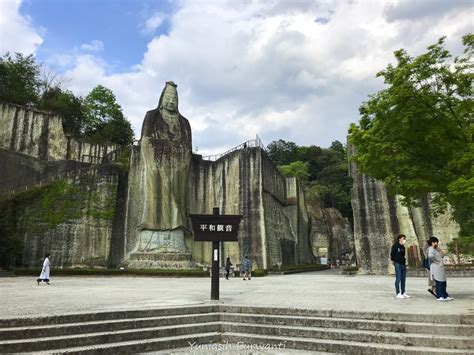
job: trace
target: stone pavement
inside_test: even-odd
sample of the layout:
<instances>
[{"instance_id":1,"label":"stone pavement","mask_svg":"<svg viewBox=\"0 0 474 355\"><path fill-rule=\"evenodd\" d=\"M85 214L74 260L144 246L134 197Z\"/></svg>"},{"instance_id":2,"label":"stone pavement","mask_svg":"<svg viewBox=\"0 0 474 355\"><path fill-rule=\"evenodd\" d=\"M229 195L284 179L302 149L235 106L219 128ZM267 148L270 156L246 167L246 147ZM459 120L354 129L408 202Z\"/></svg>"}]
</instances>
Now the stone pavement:
<instances>
[{"instance_id":1,"label":"stone pavement","mask_svg":"<svg viewBox=\"0 0 474 355\"><path fill-rule=\"evenodd\" d=\"M233 305L283 307L309 309L325 309L368 312L394 312L432 314L474 314L474 278L456 278L448 279L448 291L455 300L450 302L437 302L427 291L427 278L407 278L407 292L413 298L400 300L394 298L393 277L360 275L352 276L339 275L333 270L299 274L268 276L247 281L237 278L220 280L220 301L210 301L210 278L111 277L55 277L52 272L51 286L43 285L37 286L34 277L22 277L0 278L0 297L2 304L0 311L0 318L9 318L39 316L100 311L145 309L218 303Z\"/></svg>"}]
</instances>

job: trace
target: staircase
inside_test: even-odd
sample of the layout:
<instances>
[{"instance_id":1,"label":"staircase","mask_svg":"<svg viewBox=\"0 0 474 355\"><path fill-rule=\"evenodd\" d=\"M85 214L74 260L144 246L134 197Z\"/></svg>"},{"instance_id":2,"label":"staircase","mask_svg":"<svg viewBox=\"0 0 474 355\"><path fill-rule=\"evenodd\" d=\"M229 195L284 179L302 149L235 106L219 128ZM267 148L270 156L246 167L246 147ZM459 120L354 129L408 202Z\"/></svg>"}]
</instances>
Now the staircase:
<instances>
[{"instance_id":1,"label":"staircase","mask_svg":"<svg viewBox=\"0 0 474 355\"><path fill-rule=\"evenodd\" d=\"M474 354L474 315L429 315L345 312L215 305L146 310L107 312L84 314L76 314L38 318L0 319L0 353L25 352L46 353L103 354L146 352L180 348L191 349L190 344L230 343L261 344L283 344L286 350L295 349L319 352L362 354Z\"/></svg>"}]
</instances>

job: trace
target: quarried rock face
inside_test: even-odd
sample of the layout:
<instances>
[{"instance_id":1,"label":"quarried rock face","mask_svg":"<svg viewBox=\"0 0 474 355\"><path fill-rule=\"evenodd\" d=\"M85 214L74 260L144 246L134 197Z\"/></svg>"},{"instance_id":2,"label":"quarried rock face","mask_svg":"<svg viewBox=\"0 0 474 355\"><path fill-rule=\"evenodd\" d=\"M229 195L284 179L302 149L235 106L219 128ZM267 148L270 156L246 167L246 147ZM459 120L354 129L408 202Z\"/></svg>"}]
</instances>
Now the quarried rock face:
<instances>
[{"instance_id":1,"label":"quarried rock face","mask_svg":"<svg viewBox=\"0 0 474 355\"><path fill-rule=\"evenodd\" d=\"M407 236L407 258L409 265L415 266L420 264L423 257L422 252L422 246L425 240L432 236L440 238L440 244L446 251L446 244L452 241L459 234L459 226L452 218L449 212L437 217L432 217L429 197L425 198L421 207L412 207L408 208L402 205L400 196L390 196L384 184L360 173L358 167L352 162L349 169L353 178L352 205L354 216L354 239L358 265L362 272L376 274L385 274L393 272L393 266L390 260L390 248L398 234L403 234ZM349 146L349 155L354 156L354 147Z\"/></svg>"},{"instance_id":2,"label":"quarried rock face","mask_svg":"<svg viewBox=\"0 0 474 355\"><path fill-rule=\"evenodd\" d=\"M307 204L308 211L311 218L311 241L313 253L317 258L325 257L331 264L346 265L351 265L356 262L353 230L348 218L342 216L339 210L332 208L322 208L319 202L313 201Z\"/></svg>"},{"instance_id":3,"label":"quarried rock face","mask_svg":"<svg viewBox=\"0 0 474 355\"><path fill-rule=\"evenodd\" d=\"M111 256L117 247L113 242L113 221L115 214L117 197L118 173L115 169L103 167L87 171L33 190L10 196L1 204L9 211L11 207L16 210L10 221L12 227L11 232L22 242L22 262L18 264L24 267L36 267L40 266L45 253L50 252L53 267L100 267L104 268L110 265Z\"/></svg>"},{"instance_id":4,"label":"quarried rock face","mask_svg":"<svg viewBox=\"0 0 474 355\"><path fill-rule=\"evenodd\" d=\"M215 161L205 161L198 155L191 155L191 133L188 121L177 111L177 96L175 84L168 82L160 99L159 108L148 112L144 121L140 146L133 150L130 165L127 205L125 215L125 262L130 267L186 267L188 259L184 257L188 252L192 257L193 265L209 265L211 260L211 243L194 242L188 217L190 213L211 215L214 207L219 207L221 214L242 214L243 218L240 226L238 243L221 243L221 261L229 256L234 265L238 265L244 255L249 255L255 268L266 268L279 263L288 264L307 263L313 261L309 240L309 226L305 206L303 191L295 179L286 179L281 175L263 150L258 147L245 147L226 155ZM183 255L180 261L168 254L173 253Z\"/></svg>"},{"instance_id":5,"label":"quarried rock face","mask_svg":"<svg viewBox=\"0 0 474 355\"><path fill-rule=\"evenodd\" d=\"M46 112L6 103L0 103L0 147L46 161L72 160L87 163L100 163L103 157L117 148L114 146L96 145L78 141L66 136L63 129L61 117Z\"/></svg>"},{"instance_id":6,"label":"quarried rock face","mask_svg":"<svg viewBox=\"0 0 474 355\"><path fill-rule=\"evenodd\" d=\"M0 164L17 169L28 176L28 191L33 191L29 185L53 177L63 185L48 184L55 188L41 187L38 195L19 194L25 198L16 208L20 209L8 227L15 229L30 218L41 228L16 229L14 233L23 244L22 266L37 266L45 253L50 252L54 267L118 267L124 265L133 268L185 268L201 265L211 265L211 243L194 242L190 225L189 214L212 214L213 207L219 207L221 214L243 214L239 232L239 241L221 243L221 262L229 255L234 265L239 265L244 254L250 257L253 269L266 269L272 266L314 262L309 237L310 224L302 187L296 179L283 177L261 147L244 146L214 161L203 160L201 156L192 154L190 123L179 113L176 85L168 81L160 98L158 108L147 113L144 121L140 144L131 148L129 170L115 169L107 157L116 147L95 146L75 141L64 134L60 118L48 113L7 104L0 104ZM58 215L45 215L40 213L42 204L53 200L45 192L52 193L56 189L64 204ZM0 182L9 191L17 187L7 182L18 178L17 174L6 174Z\"/></svg>"}]
</instances>

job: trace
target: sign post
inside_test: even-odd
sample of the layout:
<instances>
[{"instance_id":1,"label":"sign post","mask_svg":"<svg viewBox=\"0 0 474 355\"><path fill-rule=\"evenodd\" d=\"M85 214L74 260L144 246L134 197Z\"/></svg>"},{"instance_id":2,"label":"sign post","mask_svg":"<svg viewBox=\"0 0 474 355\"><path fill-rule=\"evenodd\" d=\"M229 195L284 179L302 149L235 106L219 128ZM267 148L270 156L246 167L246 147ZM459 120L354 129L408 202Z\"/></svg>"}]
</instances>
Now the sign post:
<instances>
[{"instance_id":1,"label":"sign post","mask_svg":"<svg viewBox=\"0 0 474 355\"><path fill-rule=\"evenodd\" d=\"M238 232L240 221L242 217L241 215L219 215L219 207L214 207L212 215L204 215L190 214L194 233L194 241L212 241L211 296L211 300L219 300L219 264L220 266L219 245L219 241L237 241Z\"/></svg>"},{"instance_id":2,"label":"sign post","mask_svg":"<svg viewBox=\"0 0 474 355\"><path fill-rule=\"evenodd\" d=\"M219 241L212 241L212 260L211 283L211 300L219 300L219 248ZM213 210L213 215L215 216L219 215L219 207L214 207Z\"/></svg>"}]
</instances>

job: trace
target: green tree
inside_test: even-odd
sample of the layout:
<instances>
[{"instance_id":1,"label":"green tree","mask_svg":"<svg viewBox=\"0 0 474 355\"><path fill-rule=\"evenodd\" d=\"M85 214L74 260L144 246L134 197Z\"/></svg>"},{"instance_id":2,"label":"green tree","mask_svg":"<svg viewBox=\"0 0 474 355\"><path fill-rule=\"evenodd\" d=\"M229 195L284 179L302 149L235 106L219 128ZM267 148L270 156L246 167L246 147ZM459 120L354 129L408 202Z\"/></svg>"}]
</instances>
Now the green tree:
<instances>
[{"instance_id":1,"label":"green tree","mask_svg":"<svg viewBox=\"0 0 474 355\"><path fill-rule=\"evenodd\" d=\"M281 139L280 140L271 142L267 147L268 153L271 159L277 166L282 165L286 165L298 160L298 146L293 142L285 141Z\"/></svg>"},{"instance_id":2,"label":"green tree","mask_svg":"<svg viewBox=\"0 0 474 355\"><path fill-rule=\"evenodd\" d=\"M454 216L461 225L461 237L474 236L474 180L473 73L474 35L470 34L463 37L465 48L464 54L451 60L451 54L444 47L445 37L428 47L428 51L416 57L412 57L403 49L395 51L396 65L390 65L376 75L383 78L388 87L371 96L360 108L361 119L358 125L351 125L349 141L356 147L355 161L363 172L379 180L383 181L391 193L403 195L407 204L416 204L428 193L434 193L435 214L444 211L449 203L454 209Z\"/></svg>"},{"instance_id":3,"label":"green tree","mask_svg":"<svg viewBox=\"0 0 474 355\"><path fill-rule=\"evenodd\" d=\"M299 161L295 161L287 165L282 165L278 167L281 173L285 176L292 177L296 177L304 181L308 180L309 174L309 164L306 162Z\"/></svg>"},{"instance_id":4,"label":"green tree","mask_svg":"<svg viewBox=\"0 0 474 355\"><path fill-rule=\"evenodd\" d=\"M134 137L130 122L123 115L121 106L117 102L114 93L109 89L99 84L88 94L84 100L84 120L85 122L83 130L86 136L92 141L96 143L110 143L122 145L132 144Z\"/></svg>"},{"instance_id":5,"label":"green tree","mask_svg":"<svg viewBox=\"0 0 474 355\"><path fill-rule=\"evenodd\" d=\"M75 137L79 137L82 130L83 130L85 122L84 121L83 107L81 99L77 97L71 92L67 90L62 90L58 87L52 87L43 93L38 108L51 111L61 116L64 130L68 133Z\"/></svg>"},{"instance_id":6,"label":"green tree","mask_svg":"<svg viewBox=\"0 0 474 355\"><path fill-rule=\"evenodd\" d=\"M104 123L116 118L123 117L121 106L116 102L116 98L113 91L101 85L97 85L84 99L84 107L86 124L85 131L92 131Z\"/></svg>"},{"instance_id":7,"label":"green tree","mask_svg":"<svg viewBox=\"0 0 474 355\"><path fill-rule=\"evenodd\" d=\"M40 70L40 66L36 63L33 55L24 56L22 53L15 53L13 56L8 52L0 58L0 100L21 105L33 104L34 106L38 101L38 93L41 83L39 78Z\"/></svg>"},{"instance_id":8,"label":"green tree","mask_svg":"<svg viewBox=\"0 0 474 355\"><path fill-rule=\"evenodd\" d=\"M308 146L298 146L294 143L281 140L271 142L267 148L269 151L269 156L278 167L284 176L296 176L302 179L305 183L305 191L309 201L316 199L321 203L322 207L327 208L331 207L339 210L343 216L347 217L351 222L353 218L350 193L352 186L352 180L349 176L347 154L347 149L340 141L334 141L329 148L322 148L314 145Z\"/></svg>"}]
</instances>

